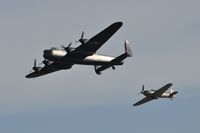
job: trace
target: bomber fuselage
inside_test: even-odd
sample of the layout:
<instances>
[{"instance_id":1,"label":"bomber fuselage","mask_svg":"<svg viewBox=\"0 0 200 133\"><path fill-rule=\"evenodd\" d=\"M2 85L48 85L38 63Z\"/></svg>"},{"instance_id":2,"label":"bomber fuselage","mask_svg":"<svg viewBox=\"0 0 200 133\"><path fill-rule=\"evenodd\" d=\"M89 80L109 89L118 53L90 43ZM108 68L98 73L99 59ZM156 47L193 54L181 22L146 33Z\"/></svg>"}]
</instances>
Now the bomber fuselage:
<instances>
[{"instance_id":1,"label":"bomber fuselage","mask_svg":"<svg viewBox=\"0 0 200 133\"><path fill-rule=\"evenodd\" d=\"M69 53L65 50L60 48L52 48L48 50L44 50L43 57L48 60L51 61L63 62L63 64L76 64L93 65L121 65L124 63L122 62L111 62L114 58L114 57L102 55L94 53L85 52L81 51L77 51L78 55L77 53L76 56L74 56L70 55L70 51ZM69 54L69 57L68 56L67 54ZM80 58L79 56L80 54Z\"/></svg>"}]
</instances>

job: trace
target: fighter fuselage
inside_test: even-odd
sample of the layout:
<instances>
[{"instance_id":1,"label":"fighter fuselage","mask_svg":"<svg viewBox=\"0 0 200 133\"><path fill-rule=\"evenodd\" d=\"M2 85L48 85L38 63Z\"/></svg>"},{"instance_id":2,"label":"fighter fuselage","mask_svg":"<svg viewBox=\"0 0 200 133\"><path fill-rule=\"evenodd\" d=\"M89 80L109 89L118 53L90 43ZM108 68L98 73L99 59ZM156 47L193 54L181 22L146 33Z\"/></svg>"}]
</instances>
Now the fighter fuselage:
<instances>
[{"instance_id":1,"label":"fighter fuselage","mask_svg":"<svg viewBox=\"0 0 200 133\"><path fill-rule=\"evenodd\" d=\"M174 92L175 91L171 92L166 92L161 95L162 96L156 97L153 95L155 92L155 90L146 90L142 92L142 94L148 97L152 97L156 99L161 98L174 98L176 93L176 91Z\"/></svg>"}]
</instances>

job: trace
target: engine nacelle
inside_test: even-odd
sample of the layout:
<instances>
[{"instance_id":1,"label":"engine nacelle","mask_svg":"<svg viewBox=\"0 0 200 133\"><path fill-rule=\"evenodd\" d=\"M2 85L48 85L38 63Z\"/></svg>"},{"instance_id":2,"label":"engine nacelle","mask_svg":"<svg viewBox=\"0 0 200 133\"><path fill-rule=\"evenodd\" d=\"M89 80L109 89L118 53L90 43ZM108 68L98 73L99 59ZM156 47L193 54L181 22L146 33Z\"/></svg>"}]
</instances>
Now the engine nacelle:
<instances>
[{"instance_id":1,"label":"engine nacelle","mask_svg":"<svg viewBox=\"0 0 200 133\"><path fill-rule=\"evenodd\" d=\"M67 53L65 50L53 48L49 50L44 50L43 58L44 57L46 59L51 60L60 59L64 57Z\"/></svg>"},{"instance_id":2,"label":"engine nacelle","mask_svg":"<svg viewBox=\"0 0 200 133\"><path fill-rule=\"evenodd\" d=\"M54 61L50 61L45 59L42 63L46 66L51 65L53 62Z\"/></svg>"},{"instance_id":3,"label":"engine nacelle","mask_svg":"<svg viewBox=\"0 0 200 133\"><path fill-rule=\"evenodd\" d=\"M52 50L51 53L52 56L56 58L60 58L64 57L67 53L66 51L60 50Z\"/></svg>"}]
</instances>

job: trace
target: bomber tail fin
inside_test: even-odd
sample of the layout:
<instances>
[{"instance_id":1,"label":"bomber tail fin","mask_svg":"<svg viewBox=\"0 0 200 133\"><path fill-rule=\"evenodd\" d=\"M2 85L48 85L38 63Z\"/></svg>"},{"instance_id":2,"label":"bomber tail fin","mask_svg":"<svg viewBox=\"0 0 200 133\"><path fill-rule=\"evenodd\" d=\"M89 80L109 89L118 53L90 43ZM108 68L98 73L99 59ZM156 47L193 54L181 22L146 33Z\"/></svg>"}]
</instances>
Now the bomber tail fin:
<instances>
[{"instance_id":1,"label":"bomber tail fin","mask_svg":"<svg viewBox=\"0 0 200 133\"><path fill-rule=\"evenodd\" d=\"M125 52L127 56L127 57L131 57L132 55L132 51L129 45L128 39L127 41L126 39L124 44L125 46Z\"/></svg>"},{"instance_id":2,"label":"bomber tail fin","mask_svg":"<svg viewBox=\"0 0 200 133\"><path fill-rule=\"evenodd\" d=\"M124 60L125 58L133 56L132 55L132 51L129 45L129 44L128 40L125 40L124 45L125 49L125 53L124 53L121 55L112 60L112 62L120 62Z\"/></svg>"}]
</instances>

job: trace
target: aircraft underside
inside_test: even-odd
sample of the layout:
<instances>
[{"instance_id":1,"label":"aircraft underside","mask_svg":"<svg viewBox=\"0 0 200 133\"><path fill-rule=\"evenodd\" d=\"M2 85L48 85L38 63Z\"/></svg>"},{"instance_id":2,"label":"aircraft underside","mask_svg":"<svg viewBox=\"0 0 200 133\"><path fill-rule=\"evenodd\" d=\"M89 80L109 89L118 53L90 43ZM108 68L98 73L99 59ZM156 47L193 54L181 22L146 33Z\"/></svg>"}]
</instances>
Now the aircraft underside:
<instances>
[{"instance_id":1,"label":"aircraft underside","mask_svg":"<svg viewBox=\"0 0 200 133\"><path fill-rule=\"evenodd\" d=\"M60 58L62 59L51 58L52 61L54 61L54 60L60 64L66 65L73 64L88 65L107 65L111 66L116 65L122 65L123 63L121 60L120 62L112 61L112 60L116 59L113 57L101 55L93 54L93 55L85 57L84 59L78 58L79 59L75 58Z\"/></svg>"},{"instance_id":2,"label":"aircraft underside","mask_svg":"<svg viewBox=\"0 0 200 133\"><path fill-rule=\"evenodd\" d=\"M72 66L77 64L80 65L93 65L97 74L101 74L101 72L111 67L114 71L115 67L115 65L122 65L125 58L130 57L132 56L132 52L127 40L125 40L124 44L125 52L115 58L116 57L113 57L97 54L96 53L99 48L119 30L123 23L121 22L115 22L94 36L89 39L85 39L84 36L84 32L83 32L79 41L81 44L77 47L75 48L71 47L72 43L71 44L70 42L68 46L55 47L48 49L44 49L43 54L44 60L41 62L45 65L43 67L37 66L36 59L34 61L34 65L32 69L33 71L27 75L26 74L26 78L34 78L61 70L64 70L72 68Z\"/></svg>"},{"instance_id":3,"label":"aircraft underside","mask_svg":"<svg viewBox=\"0 0 200 133\"><path fill-rule=\"evenodd\" d=\"M124 63L122 62L111 62L99 61L85 60L69 60L71 61L67 62L67 64L70 63L74 64L87 65L105 65L108 66L106 65L110 66L117 65L121 65Z\"/></svg>"}]
</instances>

